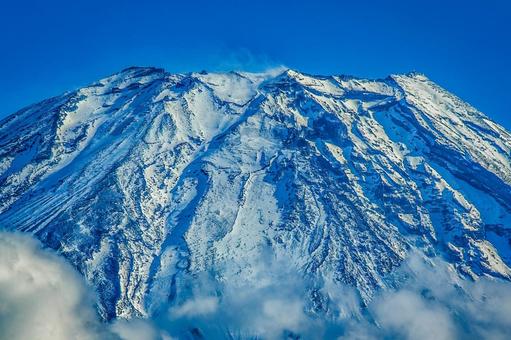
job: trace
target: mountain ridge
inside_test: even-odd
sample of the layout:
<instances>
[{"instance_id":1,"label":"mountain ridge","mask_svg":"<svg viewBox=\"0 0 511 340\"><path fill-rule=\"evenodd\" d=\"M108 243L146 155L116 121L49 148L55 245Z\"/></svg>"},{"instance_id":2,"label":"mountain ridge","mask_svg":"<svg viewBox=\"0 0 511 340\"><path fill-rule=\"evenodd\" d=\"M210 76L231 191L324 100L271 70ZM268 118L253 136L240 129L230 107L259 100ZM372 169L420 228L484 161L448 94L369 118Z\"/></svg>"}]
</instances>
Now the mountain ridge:
<instances>
[{"instance_id":1,"label":"mountain ridge","mask_svg":"<svg viewBox=\"0 0 511 340\"><path fill-rule=\"evenodd\" d=\"M172 74L155 67L130 67L81 89L31 105L0 121L0 229L33 232L45 245L58 251L84 275L100 294L100 314L106 319L147 316L157 309L162 300L177 303L187 295L187 277L212 270L219 281L241 282L250 280L260 256L286 257L303 276L317 279L332 275L336 283L354 286L365 302L377 291L392 285L388 278L411 251L444 257L460 275L472 278L489 275L507 280L511 279L511 135L504 128L417 72L372 80L343 76L312 76L292 70L264 73L233 72ZM327 312L320 297L313 302L315 310Z\"/></svg>"}]
</instances>

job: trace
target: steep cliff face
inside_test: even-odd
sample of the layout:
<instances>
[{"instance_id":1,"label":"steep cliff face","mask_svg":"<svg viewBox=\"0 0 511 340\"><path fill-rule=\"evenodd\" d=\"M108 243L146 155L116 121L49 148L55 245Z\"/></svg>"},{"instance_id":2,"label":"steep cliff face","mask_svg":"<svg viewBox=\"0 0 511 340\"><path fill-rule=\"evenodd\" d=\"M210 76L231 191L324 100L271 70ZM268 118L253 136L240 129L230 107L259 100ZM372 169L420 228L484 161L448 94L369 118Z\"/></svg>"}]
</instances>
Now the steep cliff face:
<instances>
[{"instance_id":1,"label":"steep cliff face","mask_svg":"<svg viewBox=\"0 0 511 340\"><path fill-rule=\"evenodd\" d=\"M277 74L223 73L170 74L156 68L130 68L82 89L33 105L0 121L0 229L29 231L69 260L97 290L101 300L100 312L105 319L148 315L163 302L175 300L187 290L184 277L205 271L212 272L219 281L248 282L263 257L286 257L299 272L313 282L328 276L336 282L355 286L365 301L377 291L391 285L392 272L412 250L427 256L441 255L462 275L475 278L484 275L511 279L511 134L479 112L419 74L395 75L382 80L368 80L342 76L316 77L290 70Z\"/></svg>"}]
</instances>

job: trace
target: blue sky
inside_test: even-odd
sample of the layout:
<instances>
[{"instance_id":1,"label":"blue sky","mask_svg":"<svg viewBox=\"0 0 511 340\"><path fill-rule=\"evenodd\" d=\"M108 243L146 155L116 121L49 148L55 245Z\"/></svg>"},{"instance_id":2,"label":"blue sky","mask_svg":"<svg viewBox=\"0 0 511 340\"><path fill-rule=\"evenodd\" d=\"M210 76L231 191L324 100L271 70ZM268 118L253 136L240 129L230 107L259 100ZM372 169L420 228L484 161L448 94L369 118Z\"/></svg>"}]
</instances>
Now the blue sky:
<instances>
[{"instance_id":1,"label":"blue sky","mask_svg":"<svg viewBox=\"0 0 511 340\"><path fill-rule=\"evenodd\" d=\"M82 86L131 65L158 66L174 72L241 69L256 71L280 65L315 74L350 74L365 77L383 77L392 73L420 71L511 130L510 107L508 101L511 97L511 4L503 0L471 1L430 0L426 1L401 0L375 1L212 1L105 1L13 1L3 0L0 5L0 118L38 100Z\"/></svg>"}]
</instances>

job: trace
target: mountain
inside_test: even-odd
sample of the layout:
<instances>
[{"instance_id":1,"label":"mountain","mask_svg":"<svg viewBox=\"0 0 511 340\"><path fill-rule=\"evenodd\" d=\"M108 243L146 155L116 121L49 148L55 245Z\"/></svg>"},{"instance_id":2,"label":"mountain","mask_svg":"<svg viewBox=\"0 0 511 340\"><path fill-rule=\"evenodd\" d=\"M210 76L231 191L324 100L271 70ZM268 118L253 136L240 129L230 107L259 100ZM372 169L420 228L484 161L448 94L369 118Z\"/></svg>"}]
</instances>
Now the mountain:
<instances>
[{"instance_id":1,"label":"mountain","mask_svg":"<svg viewBox=\"0 0 511 340\"><path fill-rule=\"evenodd\" d=\"M45 246L55 249L83 274L99 294L101 316L107 320L151 315L160 304L179 300L188 290L186 278L211 271L219 282L241 282L253 280L255 269L265 257L284 258L305 278L314 282L330 276L337 283L355 287L363 302L368 301L378 291L395 285L394 271L412 251L425 257L440 256L452 265L460 276L475 279L483 275L511 280L511 134L483 114L420 74L393 75L378 81L345 76L313 76L290 70L257 74L244 72L171 74L161 69L132 67L85 87L22 109L0 121L0 229L33 233ZM320 291L311 291L311 301L317 310L325 309Z\"/></svg>"}]
</instances>

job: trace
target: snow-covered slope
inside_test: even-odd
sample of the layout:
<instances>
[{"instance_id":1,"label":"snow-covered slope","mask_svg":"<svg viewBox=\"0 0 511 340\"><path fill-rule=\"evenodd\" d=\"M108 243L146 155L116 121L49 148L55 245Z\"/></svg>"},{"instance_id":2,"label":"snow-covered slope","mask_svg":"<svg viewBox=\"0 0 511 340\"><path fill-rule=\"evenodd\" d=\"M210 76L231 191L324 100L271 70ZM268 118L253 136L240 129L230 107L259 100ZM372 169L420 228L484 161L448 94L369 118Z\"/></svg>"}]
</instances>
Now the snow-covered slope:
<instances>
[{"instance_id":1,"label":"snow-covered slope","mask_svg":"<svg viewBox=\"0 0 511 340\"><path fill-rule=\"evenodd\" d=\"M205 271L214 272L217 280L233 282L250 281L262 257L288 258L294 267L312 282L329 276L336 282L356 287L363 300L368 300L378 290L393 284L390 275L412 249L426 256L441 255L462 275L474 278L485 275L511 279L511 134L476 110L419 74L395 75L379 81L342 76L312 76L289 70L278 74L216 73L170 74L156 68L129 68L90 86L31 106L0 121L0 228L34 233L47 246L56 249L76 267L98 291L103 318L146 316L164 302L175 300L187 290L185 277ZM323 308L315 291L315 309Z\"/></svg>"}]
</instances>

